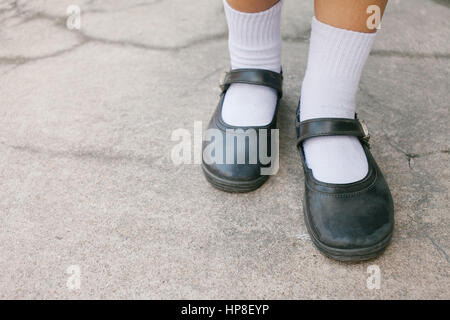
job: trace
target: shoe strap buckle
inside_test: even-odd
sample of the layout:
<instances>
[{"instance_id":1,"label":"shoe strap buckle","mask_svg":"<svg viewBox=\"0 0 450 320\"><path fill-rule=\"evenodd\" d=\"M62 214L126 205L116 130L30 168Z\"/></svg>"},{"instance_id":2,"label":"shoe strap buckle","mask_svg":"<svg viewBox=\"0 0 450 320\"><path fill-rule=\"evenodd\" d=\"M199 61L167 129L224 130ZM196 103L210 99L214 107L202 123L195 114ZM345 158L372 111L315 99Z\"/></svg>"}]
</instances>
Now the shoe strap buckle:
<instances>
[{"instance_id":1,"label":"shoe strap buckle","mask_svg":"<svg viewBox=\"0 0 450 320\"><path fill-rule=\"evenodd\" d=\"M363 131L364 135L361 139L367 143L368 143L370 139L370 133L367 125L365 121L363 120L358 119L359 122Z\"/></svg>"}]
</instances>

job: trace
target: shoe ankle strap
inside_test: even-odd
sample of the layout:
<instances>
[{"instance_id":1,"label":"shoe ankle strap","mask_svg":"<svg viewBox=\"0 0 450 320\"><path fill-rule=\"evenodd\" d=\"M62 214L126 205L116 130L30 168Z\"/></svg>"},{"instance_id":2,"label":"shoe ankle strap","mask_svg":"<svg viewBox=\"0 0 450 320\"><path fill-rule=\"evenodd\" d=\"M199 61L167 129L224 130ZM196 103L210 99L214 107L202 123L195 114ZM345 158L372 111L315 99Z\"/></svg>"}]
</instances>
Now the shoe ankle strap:
<instances>
[{"instance_id":1,"label":"shoe ankle strap","mask_svg":"<svg viewBox=\"0 0 450 320\"><path fill-rule=\"evenodd\" d=\"M368 145L370 137L367 127L363 121L356 118L355 119L339 118L317 118L298 122L297 120L297 147L300 147L305 140L310 138L322 136L338 136L336 135L353 136L358 137L362 143Z\"/></svg>"},{"instance_id":2,"label":"shoe ankle strap","mask_svg":"<svg viewBox=\"0 0 450 320\"><path fill-rule=\"evenodd\" d=\"M257 69L234 69L224 74L223 78L220 84L221 89L223 94L227 91L231 83L241 83L259 85L270 87L276 90L280 99L282 96L282 86L283 78L282 71L278 73L269 70Z\"/></svg>"}]
</instances>

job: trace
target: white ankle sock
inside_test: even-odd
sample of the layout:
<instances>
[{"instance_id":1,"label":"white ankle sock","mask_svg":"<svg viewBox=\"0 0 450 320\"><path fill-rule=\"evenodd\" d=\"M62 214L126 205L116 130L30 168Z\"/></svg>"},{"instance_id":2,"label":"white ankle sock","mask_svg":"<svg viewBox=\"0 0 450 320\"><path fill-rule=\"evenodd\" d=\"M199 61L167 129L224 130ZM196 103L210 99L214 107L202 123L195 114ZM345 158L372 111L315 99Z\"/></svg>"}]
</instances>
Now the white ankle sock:
<instances>
[{"instance_id":1,"label":"white ankle sock","mask_svg":"<svg viewBox=\"0 0 450 320\"><path fill-rule=\"evenodd\" d=\"M251 68L270 70L276 72L280 72L281 66L281 45L280 22L282 0L266 11L254 13L246 13L235 10L224 0L223 0L229 31L229 47L232 69ZM277 91L269 87L246 84L231 84L225 96L222 112L222 118L228 124L236 126L261 126L269 124L273 118L277 100Z\"/></svg>"},{"instance_id":2,"label":"white ankle sock","mask_svg":"<svg viewBox=\"0 0 450 320\"><path fill-rule=\"evenodd\" d=\"M300 121L316 118L331 117L353 119L355 114L355 98L362 70L369 54L376 34L362 33L336 28L318 21L317 18L313 18L307 69L302 86L300 114ZM362 145L356 137L344 136L328 136L308 139L304 143L304 148L307 165L312 171L315 178L324 182L341 184L354 182L363 179L368 173L368 163Z\"/></svg>"}]
</instances>

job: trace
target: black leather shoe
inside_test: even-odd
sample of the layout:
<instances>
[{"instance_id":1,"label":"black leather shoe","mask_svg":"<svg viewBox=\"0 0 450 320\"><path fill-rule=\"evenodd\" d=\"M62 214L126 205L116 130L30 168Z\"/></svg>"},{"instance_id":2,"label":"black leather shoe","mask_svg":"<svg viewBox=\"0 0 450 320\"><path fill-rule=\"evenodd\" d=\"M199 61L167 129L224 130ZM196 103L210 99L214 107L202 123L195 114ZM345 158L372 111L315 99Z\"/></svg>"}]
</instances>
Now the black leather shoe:
<instances>
[{"instance_id":1,"label":"black leather shoe","mask_svg":"<svg viewBox=\"0 0 450 320\"><path fill-rule=\"evenodd\" d=\"M394 211L393 202L389 188L381 172L369 150L369 135L365 123L356 119L326 118L320 118L299 122L299 108L297 114L297 146L299 150L305 175L305 191L303 207L306 225L312 240L319 250L327 256L340 261L354 261L367 260L375 257L382 253L389 243L393 232L394 224ZM307 139L319 136L332 136L334 135L357 136L362 144L368 160L369 170L365 178L357 182L346 184L334 184L326 183L316 180L313 176L312 170L307 167L302 143Z\"/></svg>"},{"instance_id":2,"label":"black leather shoe","mask_svg":"<svg viewBox=\"0 0 450 320\"><path fill-rule=\"evenodd\" d=\"M278 166L273 162L278 160L277 147L272 146L272 129L277 129L277 112L282 93L282 74L266 70L252 69L236 69L227 73L222 81L221 86L222 91L218 105L207 128L217 133L220 137L211 142L205 137L202 150L202 168L207 180L215 187L226 192L249 192L258 188L268 180L272 168ZM278 93L278 99L276 109L271 123L265 126L253 127L238 127L229 125L222 120L222 107L226 93L231 83L242 83L266 86L275 89ZM260 153L273 159L269 162L266 158L262 159ZM209 156L209 148L214 145L214 152ZM221 140L222 146L216 143ZM261 147L264 144L267 150Z\"/></svg>"}]
</instances>

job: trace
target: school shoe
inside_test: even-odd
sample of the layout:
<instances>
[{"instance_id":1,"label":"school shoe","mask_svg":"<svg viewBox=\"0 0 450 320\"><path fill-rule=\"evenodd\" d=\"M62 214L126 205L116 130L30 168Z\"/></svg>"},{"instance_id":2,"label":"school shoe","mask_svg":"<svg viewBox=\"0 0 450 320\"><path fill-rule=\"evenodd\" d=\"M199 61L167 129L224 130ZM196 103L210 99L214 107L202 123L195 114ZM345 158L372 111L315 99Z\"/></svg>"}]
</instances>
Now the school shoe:
<instances>
[{"instance_id":1,"label":"school shoe","mask_svg":"<svg viewBox=\"0 0 450 320\"><path fill-rule=\"evenodd\" d=\"M231 192L249 192L258 188L266 182L272 173L271 168L277 167L273 159L277 158L276 151L278 150L277 146L272 146L272 130L277 128L277 113L282 93L282 73L259 69L234 69L224 75L221 85L221 92L219 102L209 124L208 129L213 129L220 134L222 142L222 157L218 149L210 153L208 148L212 143L219 148L218 141L211 142L204 138L202 149L202 168L207 181L220 190ZM277 91L278 98L273 120L267 126L247 127L240 127L229 125L222 120L222 108L226 92L232 83L241 83L271 87ZM268 152L261 152L272 159L268 164L266 159L261 159L260 155L261 147L265 143ZM245 147L239 148L237 142L241 138L245 143ZM257 137L253 141L249 137L253 132ZM233 132L233 134L227 134L227 130ZM222 161L213 158L219 156ZM226 161L228 151L229 161ZM229 147L227 152L227 143Z\"/></svg>"},{"instance_id":2,"label":"school shoe","mask_svg":"<svg viewBox=\"0 0 450 320\"><path fill-rule=\"evenodd\" d=\"M297 146L300 154L305 176L305 189L303 205L305 222L313 242L322 253L331 258L342 261L358 261L371 259L381 254L388 245L392 237L394 226L394 209L392 197L388 186L379 168L370 152L369 135L366 125L355 116L355 119L333 118L318 118L299 122L299 108L296 116L297 139ZM319 181L314 178L312 170L307 167L302 143L310 137L342 135L358 137L363 146L369 165L368 174L362 180L347 184L332 184Z\"/></svg>"}]
</instances>

